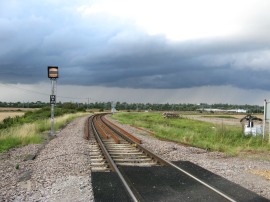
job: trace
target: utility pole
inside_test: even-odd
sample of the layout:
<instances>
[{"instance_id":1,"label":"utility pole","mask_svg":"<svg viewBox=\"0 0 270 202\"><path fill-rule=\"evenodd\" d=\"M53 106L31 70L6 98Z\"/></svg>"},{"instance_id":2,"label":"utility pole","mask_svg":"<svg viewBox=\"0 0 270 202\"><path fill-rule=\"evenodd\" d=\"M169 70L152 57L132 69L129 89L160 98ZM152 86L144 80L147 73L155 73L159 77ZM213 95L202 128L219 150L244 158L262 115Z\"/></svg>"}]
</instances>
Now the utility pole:
<instances>
[{"instance_id":1,"label":"utility pole","mask_svg":"<svg viewBox=\"0 0 270 202\"><path fill-rule=\"evenodd\" d=\"M264 114L263 129L263 140L265 137L266 127L267 113L267 101L265 98L264 103Z\"/></svg>"}]
</instances>

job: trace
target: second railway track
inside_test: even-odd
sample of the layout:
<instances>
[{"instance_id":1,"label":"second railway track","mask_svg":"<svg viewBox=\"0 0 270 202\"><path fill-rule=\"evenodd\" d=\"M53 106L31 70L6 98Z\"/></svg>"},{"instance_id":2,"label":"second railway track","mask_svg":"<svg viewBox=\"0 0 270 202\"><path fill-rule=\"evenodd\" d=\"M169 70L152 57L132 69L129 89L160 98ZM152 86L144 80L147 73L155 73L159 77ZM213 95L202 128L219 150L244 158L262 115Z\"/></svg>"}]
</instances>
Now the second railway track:
<instances>
[{"instance_id":1,"label":"second railway track","mask_svg":"<svg viewBox=\"0 0 270 202\"><path fill-rule=\"evenodd\" d=\"M125 189L129 201L137 201L190 201L246 201L252 199L252 201L268 201L263 198L240 187L232 188L226 186L231 186L230 182L222 183L227 185L225 186L213 185L206 179L201 179L195 174L180 166L169 162L143 147L140 140L122 129L106 119L104 114L98 114L90 117L86 124L86 138L89 140L91 164L91 171L101 175L101 173L116 173L120 180L119 181ZM106 195L113 190L110 183L110 190L101 192L102 186L107 183L99 183L97 191ZM126 198L115 199L96 194L100 197L97 201L118 200L127 200ZM163 191L167 189L168 195ZM118 194L111 193L114 197ZM106 178L107 182L110 179ZM194 188L189 187L194 185ZM121 186L117 184L114 186ZM124 192L120 191L122 195Z\"/></svg>"}]
</instances>

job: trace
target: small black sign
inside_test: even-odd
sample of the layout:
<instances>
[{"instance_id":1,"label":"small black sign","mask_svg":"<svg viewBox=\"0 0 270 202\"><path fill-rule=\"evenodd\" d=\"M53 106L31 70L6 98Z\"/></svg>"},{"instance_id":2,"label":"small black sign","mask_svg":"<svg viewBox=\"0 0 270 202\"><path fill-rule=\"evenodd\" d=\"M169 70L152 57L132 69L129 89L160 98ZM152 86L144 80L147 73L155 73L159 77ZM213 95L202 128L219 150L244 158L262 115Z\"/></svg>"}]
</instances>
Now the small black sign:
<instances>
[{"instance_id":1,"label":"small black sign","mask_svg":"<svg viewBox=\"0 0 270 202\"><path fill-rule=\"evenodd\" d=\"M56 104L56 95L50 95L50 104Z\"/></svg>"}]
</instances>

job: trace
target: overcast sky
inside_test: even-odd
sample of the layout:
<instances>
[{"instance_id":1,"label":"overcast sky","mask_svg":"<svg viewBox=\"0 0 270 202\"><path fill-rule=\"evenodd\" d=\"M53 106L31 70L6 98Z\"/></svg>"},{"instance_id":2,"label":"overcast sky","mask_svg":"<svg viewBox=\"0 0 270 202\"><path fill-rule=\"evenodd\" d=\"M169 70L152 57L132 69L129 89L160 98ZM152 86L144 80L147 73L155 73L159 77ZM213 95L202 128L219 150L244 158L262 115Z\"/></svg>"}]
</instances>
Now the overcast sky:
<instances>
[{"instance_id":1,"label":"overcast sky","mask_svg":"<svg viewBox=\"0 0 270 202\"><path fill-rule=\"evenodd\" d=\"M207 102L211 103L258 104L262 105L265 98L270 98L270 0L113 0L78 0L74 1L56 0L0 0L0 101L31 101L42 100L47 101L50 93L50 83L47 77L47 66L52 65L59 66L60 76L58 80L58 91L59 99L79 100L85 98L101 101L111 100L132 102L177 103L194 103Z\"/></svg>"}]
</instances>

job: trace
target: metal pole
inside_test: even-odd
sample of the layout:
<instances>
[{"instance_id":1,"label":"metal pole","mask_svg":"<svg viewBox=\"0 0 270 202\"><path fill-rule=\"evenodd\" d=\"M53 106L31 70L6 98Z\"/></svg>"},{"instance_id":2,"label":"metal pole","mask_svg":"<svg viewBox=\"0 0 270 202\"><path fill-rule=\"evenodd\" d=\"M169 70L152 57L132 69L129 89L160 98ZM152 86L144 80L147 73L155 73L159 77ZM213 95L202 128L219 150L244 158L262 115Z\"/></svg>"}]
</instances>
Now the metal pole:
<instances>
[{"instance_id":1,"label":"metal pole","mask_svg":"<svg viewBox=\"0 0 270 202\"><path fill-rule=\"evenodd\" d=\"M270 121L268 119L269 129L269 136L268 139L269 137L268 141L269 145L270 143Z\"/></svg>"},{"instance_id":2,"label":"metal pole","mask_svg":"<svg viewBox=\"0 0 270 202\"><path fill-rule=\"evenodd\" d=\"M266 124L266 119L267 115L266 117L267 109L267 102L265 98L264 103L264 114L263 129L263 140L265 138Z\"/></svg>"},{"instance_id":3,"label":"metal pole","mask_svg":"<svg viewBox=\"0 0 270 202\"><path fill-rule=\"evenodd\" d=\"M51 131L50 135L53 136L54 136L54 105L55 104L51 103ZM52 88L51 95L54 95L55 91L54 93L55 89L55 79L51 79Z\"/></svg>"}]
</instances>

